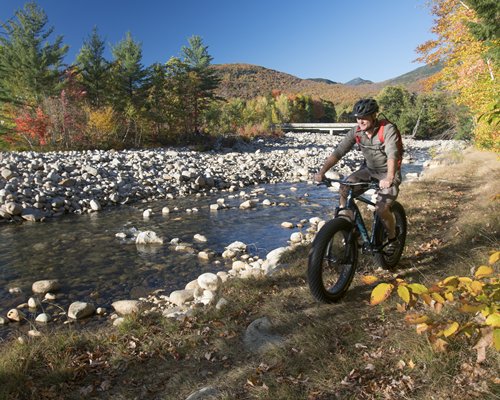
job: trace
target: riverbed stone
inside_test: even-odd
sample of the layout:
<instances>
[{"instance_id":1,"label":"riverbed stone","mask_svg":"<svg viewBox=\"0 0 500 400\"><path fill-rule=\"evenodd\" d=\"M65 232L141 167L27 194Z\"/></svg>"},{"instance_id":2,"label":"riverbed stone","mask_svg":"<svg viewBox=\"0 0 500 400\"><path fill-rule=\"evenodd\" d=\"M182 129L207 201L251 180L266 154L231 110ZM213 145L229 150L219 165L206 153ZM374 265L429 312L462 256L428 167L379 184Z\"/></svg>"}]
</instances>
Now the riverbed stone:
<instances>
[{"instance_id":1,"label":"riverbed stone","mask_svg":"<svg viewBox=\"0 0 500 400\"><path fill-rule=\"evenodd\" d=\"M217 291L219 288L221 284L221 280L220 279L216 274L212 273L205 273L201 275L200 275L197 280L200 287L207 290L213 291Z\"/></svg>"},{"instance_id":2,"label":"riverbed stone","mask_svg":"<svg viewBox=\"0 0 500 400\"><path fill-rule=\"evenodd\" d=\"M137 235L136 242L138 244L161 244L163 243L163 239L157 236L157 234L153 231L142 231Z\"/></svg>"},{"instance_id":3,"label":"riverbed stone","mask_svg":"<svg viewBox=\"0 0 500 400\"><path fill-rule=\"evenodd\" d=\"M174 304L178 306L182 306L188 302L193 300L194 298L194 291L193 289L185 290L176 290L171 293L169 297L169 301Z\"/></svg>"},{"instance_id":4,"label":"riverbed stone","mask_svg":"<svg viewBox=\"0 0 500 400\"><path fill-rule=\"evenodd\" d=\"M95 308L93 304L87 302L77 301L70 304L67 315L70 318L78 320L88 317L95 313Z\"/></svg>"},{"instance_id":5,"label":"riverbed stone","mask_svg":"<svg viewBox=\"0 0 500 400\"><path fill-rule=\"evenodd\" d=\"M25 314L21 311L17 309L10 309L7 314L7 318L11 321L16 322L20 322L21 320L25 318Z\"/></svg>"},{"instance_id":6,"label":"riverbed stone","mask_svg":"<svg viewBox=\"0 0 500 400\"><path fill-rule=\"evenodd\" d=\"M51 319L50 315L46 313L42 313L36 316L38 317L35 318L35 322L39 323L44 324L48 323Z\"/></svg>"},{"instance_id":7,"label":"riverbed stone","mask_svg":"<svg viewBox=\"0 0 500 400\"><path fill-rule=\"evenodd\" d=\"M111 304L114 309L118 314L123 316L133 314L137 314L141 311L142 303L138 300L119 300L117 301L116 301Z\"/></svg>"},{"instance_id":8,"label":"riverbed stone","mask_svg":"<svg viewBox=\"0 0 500 400\"><path fill-rule=\"evenodd\" d=\"M37 281L32 284L32 291L35 293L40 294L44 294L48 292L53 292L59 290L60 286L59 280L55 279L49 279L45 280L41 280Z\"/></svg>"}]
</instances>

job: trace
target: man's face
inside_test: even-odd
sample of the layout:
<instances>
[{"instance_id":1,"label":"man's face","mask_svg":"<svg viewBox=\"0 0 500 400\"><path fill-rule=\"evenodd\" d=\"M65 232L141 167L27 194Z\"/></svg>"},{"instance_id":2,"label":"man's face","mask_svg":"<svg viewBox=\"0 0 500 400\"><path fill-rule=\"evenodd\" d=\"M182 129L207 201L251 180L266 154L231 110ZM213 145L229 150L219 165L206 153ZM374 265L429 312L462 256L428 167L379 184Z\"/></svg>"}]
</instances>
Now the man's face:
<instances>
[{"instance_id":1,"label":"man's face","mask_svg":"<svg viewBox=\"0 0 500 400\"><path fill-rule=\"evenodd\" d=\"M366 116L360 117L357 118L357 123L361 130L366 131L374 127L375 121L375 114L374 114Z\"/></svg>"}]
</instances>

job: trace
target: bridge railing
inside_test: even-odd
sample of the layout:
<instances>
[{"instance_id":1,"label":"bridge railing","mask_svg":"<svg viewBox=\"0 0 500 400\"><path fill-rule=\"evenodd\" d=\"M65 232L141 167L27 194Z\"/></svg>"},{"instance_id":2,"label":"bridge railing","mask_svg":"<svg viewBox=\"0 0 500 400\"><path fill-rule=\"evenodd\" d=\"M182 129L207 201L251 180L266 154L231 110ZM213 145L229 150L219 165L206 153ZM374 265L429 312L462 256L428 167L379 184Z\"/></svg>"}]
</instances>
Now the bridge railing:
<instances>
[{"instance_id":1,"label":"bridge railing","mask_svg":"<svg viewBox=\"0 0 500 400\"><path fill-rule=\"evenodd\" d=\"M356 123L287 123L285 124L281 124L281 129L285 131L328 131L331 135L335 132L340 132L348 130L357 125Z\"/></svg>"}]
</instances>

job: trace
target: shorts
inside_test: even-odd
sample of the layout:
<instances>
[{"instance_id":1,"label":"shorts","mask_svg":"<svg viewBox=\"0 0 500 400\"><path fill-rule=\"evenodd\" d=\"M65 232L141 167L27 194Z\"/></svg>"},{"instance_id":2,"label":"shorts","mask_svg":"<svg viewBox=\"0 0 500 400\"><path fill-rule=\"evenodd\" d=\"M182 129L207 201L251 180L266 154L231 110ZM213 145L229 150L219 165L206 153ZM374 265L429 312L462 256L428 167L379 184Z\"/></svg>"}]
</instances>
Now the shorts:
<instances>
[{"instance_id":1,"label":"shorts","mask_svg":"<svg viewBox=\"0 0 500 400\"><path fill-rule=\"evenodd\" d=\"M376 202L377 206L385 206L389 205L396 200L399 192L399 186L401 182L401 175L399 171L396 174L391 187L384 189L379 189L377 195ZM385 179L387 175L385 172L381 173L372 172L368 168L364 167L348 176L346 180L349 182L368 182L373 179L375 179L379 181ZM349 187L341 184L339 191L341 196L345 198L348 196ZM353 187L354 196L359 196L368 189L366 189Z\"/></svg>"}]
</instances>

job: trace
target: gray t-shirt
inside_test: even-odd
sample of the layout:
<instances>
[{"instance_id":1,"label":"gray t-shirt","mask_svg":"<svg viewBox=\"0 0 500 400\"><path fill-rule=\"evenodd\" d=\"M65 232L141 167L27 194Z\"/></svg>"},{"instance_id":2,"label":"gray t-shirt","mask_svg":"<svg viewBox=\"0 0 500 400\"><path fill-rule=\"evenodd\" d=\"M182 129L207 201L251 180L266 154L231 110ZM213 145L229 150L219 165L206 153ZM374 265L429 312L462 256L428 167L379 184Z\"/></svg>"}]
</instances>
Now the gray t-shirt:
<instances>
[{"instance_id":1,"label":"gray t-shirt","mask_svg":"<svg viewBox=\"0 0 500 400\"><path fill-rule=\"evenodd\" d=\"M356 134L360 137L359 144L369 170L378 173L382 173L387 172L387 159L399 160L402 156L399 152L397 142L399 137L393 124L385 123L383 134L384 140L383 144L378 137L378 130L381 127L376 127L371 138L368 138L366 132L359 130L357 126L351 129L333 152L334 155L338 160L351 150L356 143Z\"/></svg>"}]
</instances>

